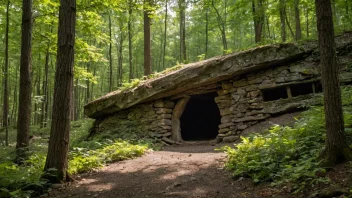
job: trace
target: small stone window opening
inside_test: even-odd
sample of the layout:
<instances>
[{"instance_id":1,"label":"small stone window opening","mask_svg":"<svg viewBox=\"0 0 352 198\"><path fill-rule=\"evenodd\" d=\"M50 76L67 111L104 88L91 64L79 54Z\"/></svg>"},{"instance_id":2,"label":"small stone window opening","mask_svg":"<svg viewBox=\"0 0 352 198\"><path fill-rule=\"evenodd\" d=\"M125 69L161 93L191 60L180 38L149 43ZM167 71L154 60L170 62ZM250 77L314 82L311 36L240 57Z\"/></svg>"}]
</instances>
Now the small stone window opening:
<instances>
[{"instance_id":1,"label":"small stone window opening","mask_svg":"<svg viewBox=\"0 0 352 198\"><path fill-rule=\"evenodd\" d=\"M279 87L275 88L262 90L262 93L264 101L272 101L281 99L285 99L289 97L288 96L287 91L285 87Z\"/></svg>"},{"instance_id":2,"label":"small stone window opening","mask_svg":"<svg viewBox=\"0 0 352 198\"><path fill-rule=\"evenodd\" d=\"M314 93L318 93L322 92L322 86L320 82L311 82L309 83L305 83L295 84L279 87L268 89L262 90L262 93L264 101L272 101L276 100L289 98L296 97L301 95L305 95Z\"/></svg>"}]
</instances>

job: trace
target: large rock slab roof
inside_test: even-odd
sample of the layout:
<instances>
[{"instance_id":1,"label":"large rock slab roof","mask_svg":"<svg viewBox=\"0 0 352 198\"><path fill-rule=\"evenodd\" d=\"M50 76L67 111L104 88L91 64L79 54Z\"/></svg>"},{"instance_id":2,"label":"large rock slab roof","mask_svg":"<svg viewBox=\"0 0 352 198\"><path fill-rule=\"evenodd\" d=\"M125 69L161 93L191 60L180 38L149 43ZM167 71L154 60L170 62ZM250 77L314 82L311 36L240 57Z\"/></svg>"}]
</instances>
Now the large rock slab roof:
<instances>
[{"instance_id":1,"label":"large rock slab roof","mask_svg":"<svg viewBox=\"0 0 352 198\"><path fill-rule=\"evenodd\" d=\"M237 76L249 72L277 66L283 65L302 60L311 55L313 52L317 52L318 45L318 41L306 41L308 42L278 44L258 47L244 51L216 57L202 61L185 65L180 69L156 78L143 81L139 86L126 90L119 90L112 92L89 103L84 107L85 113L88 117L95 118L103 117L116 112L133 106L137 104L175 95L198 87L205 86ZM352 32L347 32L336 38L337 49L352 45Z\"/></svg>"}]
</instances>

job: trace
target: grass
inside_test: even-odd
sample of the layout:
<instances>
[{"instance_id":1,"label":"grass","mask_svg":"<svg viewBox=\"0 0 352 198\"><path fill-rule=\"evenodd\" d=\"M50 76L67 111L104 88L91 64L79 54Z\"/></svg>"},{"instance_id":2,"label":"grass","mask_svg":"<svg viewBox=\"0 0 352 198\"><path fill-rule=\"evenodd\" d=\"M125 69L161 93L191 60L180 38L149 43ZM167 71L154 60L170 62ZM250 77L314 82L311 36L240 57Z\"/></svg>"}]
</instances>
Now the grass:
<instances>
[{"instance_id":1,"label":"grass","mask_svg":"<svg viewBox=\"0 0 352 198\"><path fill-rule=\"evenodd\" d=\"M10 146L6 147L0 144L0 197L27 197L40 194L44 192L44 187L48 184L40 179L42 175L45 162L48 145L49 129L41 129L33 125L31 128L31 135L36 137L31 142L29 149L29 158L24 165L19 166L13 162L15 157L15 143L16 129L10 129ZM116 139L95 139L84 141L88 134L88 130L92 125L93 120L89 119L84 119L71 123L70 145L69 158L69 173L76 174L94 170L102 167L108 163L124 160L141 156L148 150L152 148L153 144L149 141L138 141L129 142L128 140Z\"/></svg>"}]
</instances>

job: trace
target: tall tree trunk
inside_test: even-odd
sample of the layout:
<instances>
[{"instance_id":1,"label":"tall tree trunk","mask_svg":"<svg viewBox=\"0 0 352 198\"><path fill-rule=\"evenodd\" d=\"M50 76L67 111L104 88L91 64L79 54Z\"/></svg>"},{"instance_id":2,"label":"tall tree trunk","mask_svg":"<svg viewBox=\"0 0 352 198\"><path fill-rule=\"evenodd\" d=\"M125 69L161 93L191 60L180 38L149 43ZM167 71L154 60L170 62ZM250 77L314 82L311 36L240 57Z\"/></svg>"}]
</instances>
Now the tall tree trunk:
<instances>
[{"instance_id":1,"label":"tall tree trunk","mask_svg":"<svg viewBox=\"0 0 352 198\"><path fill-rule=\"evenodd\" d=\"M299 0L294 0L295 16L295 29L296 31L295 36L295 40L297 41L302 39L302 35L301 24L299 8Z\"/></svg>"},{"instance_id":2,"label":"tall tree trunk","mask_svg":"<svg viewBox=\"0 0 352 198\"><path fill-rule=\"evenodd\" d=\"M111 16L109 13L109 92L111 92L113 88L113 72L112 55L112 29Z\"/></svg>"},{"instance_id":3,"label":"tall tree trunk","mask_svg":"<svg viewBox=\"0 0 352 198\"><path fill-rule=\"evenodd\" d=\"M9 144L9 135L8 137L9 129L9 89L8 80L9 74L8 76L9 68L9 20L10 15L9 14L10 0L7 0L6 13L6 18L5 37L5 56L4 75L4 84L3 103L3 125L5 128L5 143L7 147Z\"/></svg>"},{"instance_id":4,"label":"tall tree trunk","mask_svg":"<svg viewBox=\"0 0 352 198\"><path fill-rule=\"evenodd\" d=\"M32 90L31 81L31 58L32 36L32 0L23 1L22 8L23 12L22 17L22 30L21 49L20 72L20 78L19 101L19 106L17 128L17 142L16 146L17 154L17 160L20 164L25 157L26 159L26 148L29 144L29 128L31 117L31 88Z\"/></svg>"},{"instance_id":5,"label":"tall tree trunk","mask_svg":"<svg viewBox=\"0 0 352 198\"><path fill-rule=\"evenodd\" d=\"M151 35L150 18L149 13L150 15L150 9L149 7L151 6L149 0L144 0L144 42L144 76L147 76L151 74L152 73L151 58Z\"/></svg>"},{"instance_id":6,"label":"tall tree trunk","mask_svg":"<svg viewBox=\"0 0 352 198\"><path fill-rule=\"evenodd\" d=\"M18 84L16 83L15 86L13 94L13 104L11 116L12 120L12 123L16 123L16 116L17 116L16 114L18 106L18 102L17 97L18 93L17 92L17 88ZM15 82L17 82L18 78L18 68L20 67L16 66L15 78Z\"/></svg>"},{"instance_id":7,"label":"tall tree trunk","mask_svg":"<svg viewBox=\"0 0 352 198\"><path fill-rule=\"evenodd\" d=\"M262 33L264 22L265 15L264 12L263 4L263 0L259 0L258 5L257 5L255 0L252 0L252 9L254 25L255 37L255 41L256 43L260 43L262 39Z\"/></svg>"},{"instance_id":8,"label":"tall tree trunk","mask_svg":"<svg viewBox=\"0 0 352 198\"><path fill-rule=\"evenodd\" d=\"M52 182L61 182L67 180L69 138L70 128L70 117L72 96L73 82L74 51L75 39L76 13L76 0L60 0L59 22L58 33L58 41L57 62L55 78L55 82L53 102L53 109L51 129L51 133L49 143L48 152L44 169L46 172L50 172L51 177L48 179Z\"/></svg>"},{"instance_id":9,"label":"tall tree trunk","mask_svg":"<svg viewBox=\"0 0 352 198\"><path fill-rule=\"evenodd\" d=\"M309 37L309 33L310 35L309 28L309 10L310 9L306 8L306 14L305 12L306 16L306 35L308 39Z\"/></svg>"},{"instance_id":10,"label":"tall tree trunk","mask_svg":"<svg viewBox=\"0 0 352 198\"><path fill-rule=\"evenodd\" d=\"M86 90L85 97L85 101L84 101L86 105L91 99L90 96L90 80L88 79L86 79ZM90 66L91 68L90 64L92 63L88 62L86 65L86 72L89 73L90 71Z\"/></svg>"},{"instance_id":11,"label":"tall tree trunk","mask_svg":"<svg viewBox=\"0 0 352 198\"><path fill-rule=\"evenodd\" d=\"M168 12L168 0L166 0L165 5L165 12L164 27L164 34L163 49L163 53L162 68L164 71L165 67L165 62L166 50L167 34L167 28Z\"/></svg>"},{"instance_id":12,"label":"tall tree trunk","mask_svg":"<svg viewBox=\"0 0 352 198\"><path fill-rule=\"evenodd\" d=\"M186 4L185 0L179 0L179 6L180 28L180 63L183 63L187 61L186 44L185 38L186 34L186 27L185 22L186 24L185 18L185 14Z\"/></svg>"},{"instance_id":13,"label":"tall tree trunk","mask_svg":"<svg viewBox=\"0 0 352 198\"><path fill-rule=\"evenodd\" d=\"M226 21L223 20L221 16L214 3L214 0L212 0L212 6L215 11L217 15L217 19L219 28L222 36L223 50L223 54L226 54L227 48L226 30Z\"/></svg>"},{"instance_id":14,"label":"tall tree trunk","mask_svg":"<svg viewBox=\"0 0 352 198\"><path fill-rule=\"evenodd\" d=\"M119 23L120 30L119 45L115 47L118 51L118 67L117 86L118 87L122 86L123 78L123 59L123 43L124 39L123 30L123 21L121 20L119 20L120 24ZM117 38L116 39L117 41Z\"/></svg>"},{"instance_id":15,"label":"tall tree trunk","mask_svg":"<svg viewBox=\"0 0 352 198\"><path fill-rule=\"evenodd\" d=\"M292 38L295 39L295 35L292 29L287 16L287 15L285 10L285 18L287 25L288 29L289 28Z\"/></svg>"},{"instance_id":16,"label":"tall tree trunk","mask_svg":"<svg viewBox=\"0 0 352 198\"><path fill-rule=\"evenodd\" d=\"M281 26L280 25L281 29L281 36L282 42L286 42L286 22L285 18L286 14L286 4L285 0L280 0L279 5L280 18Z\"/></svg>"},{"instance_id":17,"label":"tall tree trunk","mask_svg":"<svg viewBox=\"0 0 352 198\"><path fill-rule=\"evenodd\" d=\"M131 27L132 19L132 3L130 0L128 4L129 4L128 17L128 38L129 54L129 79L130 83L131 81L134 77L133 72L132 55L132 31Z\"/></svg>"},{"instance_id":18,"label":"tall tree trunk","mask_svg":"<svg viewBox=\"0 0 352 198\"><path fill-rule=\"evenodd\" d=\"M339 77L339 67L337 62L333 20L330 0L315 0L319 43L320 51L320 61L322 77L322 82L324 93L324 104L326 128L327 133L326 140L327 163L333 165L342 162L345 160L352 160L352 153L347 144L344 129L344 124L342 107L340 86Z\"/></svg>"},{"instance_id":19,"label":"tall tree trunk","mask_svg":"<svg viewBox=\"0 0 352 198\"><path fill-rule=\"evenodd\" d=\"M207 6L205 14L206 15L205 18L206 22L205 33L205 54L204 58L207 59L208 55L208 44L209 40L208 36L209 22L209 9Z\"/></svg>"},{"instance_id":20,"label":"tall tree trunk","mask_svg":"<svg viewBox=\"0 0 352 198\"><path fill-rule=\"evenodd\" d=\"M48 101L48 79L49 67L49 63L50 53L49 55L50 42L48 42L47 49L46 48L45 65L45 69L43 85L43 95L44 99L42 104L41 115L41 128L45 128L47 125L47 121L46 117L47 111L47 106L46 108Z\"/></svg>"}]
</instances>

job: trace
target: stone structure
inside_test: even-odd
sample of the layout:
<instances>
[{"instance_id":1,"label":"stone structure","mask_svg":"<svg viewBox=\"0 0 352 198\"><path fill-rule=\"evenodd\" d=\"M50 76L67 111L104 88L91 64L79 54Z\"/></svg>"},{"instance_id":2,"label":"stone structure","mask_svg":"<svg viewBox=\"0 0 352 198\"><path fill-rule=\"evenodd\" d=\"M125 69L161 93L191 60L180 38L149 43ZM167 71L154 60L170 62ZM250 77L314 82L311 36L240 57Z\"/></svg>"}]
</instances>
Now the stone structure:
<instances>
[{"instance_id":1,"label":"stone structure","mask_svg":"<svg viewBox=\"0 0 352 198\"><path fill-rule=\"evenodd\" d=\"M184 138L183 130L193 133L198 130L190 124L183 126L182 118L186 112L191 115L186 118L200 122L199 127L205 126L202 130L213 130L203 133L212 133L208 137L212 137L214 143L223 142L232 142L238 139L241 131L272 116L294 110L305 104L311 104L313 95L322 91L319 70L319 53L317 49L317 42L312 41L300 44L286 44L266 46L257 48L242 52L214 58L204 61L187 65L181 69L155 79L147 80L137 87L129 90L113 92L86 105L85 110L86 116L97 119L91 133L133 133L145 136L157 137L170 144L180 142ZM340 59L341 75L341 82L350 82L352 78L350 71L352 60L352 32L348 32L336 38L337 47ZM194 96L198 96L197 100L205 104L203 107L198 107L190 112L186 111L195 103ZM207 106L211 101L216 103L218 111L207 112ZM219 119L217 123L205 119L207 113L214 119ZM208 98L213 96L212 100L202 100L203 95ZM210 124L217 124L215 131ZM208 93L217 93L213 95L205 95ZM203 111L197 115L196 111ZM192 113L198 117L192 117ZM217 118L215 114L220 114Z\"/></svg>"}]
</instances>

